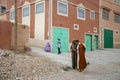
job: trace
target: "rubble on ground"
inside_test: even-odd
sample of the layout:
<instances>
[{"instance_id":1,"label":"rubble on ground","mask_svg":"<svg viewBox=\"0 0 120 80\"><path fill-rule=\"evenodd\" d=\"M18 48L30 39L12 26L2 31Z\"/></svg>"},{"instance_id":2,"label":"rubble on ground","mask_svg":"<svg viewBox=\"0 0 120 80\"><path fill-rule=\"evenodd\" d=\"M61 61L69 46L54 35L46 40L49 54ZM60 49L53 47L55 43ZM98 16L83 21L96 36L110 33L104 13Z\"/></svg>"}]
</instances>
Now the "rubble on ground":
<instances>
[{"instance_id":1,"label":"rubble on ground","mask_svg":"<svg viewBox=\"0 0 120 80\"><path fill-rule=\"evenodd\" d=\"M14 54L14 52L7 50L1 50L0 48L0 80L48 80L43 78L47 78L52 77L52 76L57 74L58 73L64 71L61 68L62 65L52 61L48 58L46 58L42 56L37 57L28 55L16 54Z\"/></svg>"}]
</instances>

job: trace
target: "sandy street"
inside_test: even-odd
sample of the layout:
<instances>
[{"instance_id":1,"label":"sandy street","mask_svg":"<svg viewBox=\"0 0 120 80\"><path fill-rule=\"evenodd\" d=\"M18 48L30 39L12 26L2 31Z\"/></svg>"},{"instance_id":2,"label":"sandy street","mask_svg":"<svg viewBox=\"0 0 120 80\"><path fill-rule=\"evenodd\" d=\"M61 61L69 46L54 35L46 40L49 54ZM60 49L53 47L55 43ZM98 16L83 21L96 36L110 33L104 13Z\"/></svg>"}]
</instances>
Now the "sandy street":
<instances>
[{"instance_id":1,"label":"sandy street","mask_svg":"<svg viewBox=\"0 0 120 80\"><path fill-rule=\"evenodd\" d=\"M120 80L120 49L112 49L98 50L90 52L86 52L86 58L89 63L90 61L90 64L86 69L84 72L79 72L70 68L71 66L71 54L69 53L63 53L60 55L54 53L50 53L44 52L44 50L38 48L32 47L32 52L27 53L15 54L13 52L4 50L0 50L0 80ZM65 70L66 69L68 70Z\"/></svg>"}]
</instances>

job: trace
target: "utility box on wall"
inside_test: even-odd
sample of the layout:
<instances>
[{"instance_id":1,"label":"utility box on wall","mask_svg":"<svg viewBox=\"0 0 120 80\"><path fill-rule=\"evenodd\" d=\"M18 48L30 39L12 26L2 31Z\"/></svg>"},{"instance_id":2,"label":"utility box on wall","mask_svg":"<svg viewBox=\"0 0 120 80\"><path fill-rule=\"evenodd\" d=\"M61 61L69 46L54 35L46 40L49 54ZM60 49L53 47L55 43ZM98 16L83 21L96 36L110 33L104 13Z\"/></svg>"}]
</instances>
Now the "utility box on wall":
<instances>
[{"instance_id":1,"label":"utility box on wall","mask_svg":"<svg viewBox=\"0 0 120 80\"><path fill-rule=\"evenodd\" d=\"M0 48L5 49L14 49L14 24L8 21L4 21L0 20ZM17 42L17 49L22 50L23 50L27 47L29 47L29 27L25 25L18 24L18 26L17 35L18 33L17 37L18 35Z\"/></svg>"}]
</instances>

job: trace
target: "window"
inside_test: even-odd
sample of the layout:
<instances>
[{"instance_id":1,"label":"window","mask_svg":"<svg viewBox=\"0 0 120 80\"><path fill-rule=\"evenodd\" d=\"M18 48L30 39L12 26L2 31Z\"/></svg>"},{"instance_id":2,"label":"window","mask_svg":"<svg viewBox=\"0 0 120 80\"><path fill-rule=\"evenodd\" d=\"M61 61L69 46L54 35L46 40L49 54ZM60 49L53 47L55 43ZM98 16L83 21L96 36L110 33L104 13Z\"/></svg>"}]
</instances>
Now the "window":
<instances>
[{"instance_id":1,"label":"window","mask_svg":"<svg viewBox=\"0 0 120 80\"><path fill-rule=\"evenodd\" d=\"M102 14L102 18L105 20L109 20L109 11L111 10L103 9Z\"/></svg>"},{"instance_id":2,"label":"window","mask_svg":"<svg viewBox=\"0 0 120 80\"><path fill-rule=\"evenodd\" d=\"M29 6L25 7L23 9L23 17L25 17L29 16Z\"/></svg>"},{"instance_id":3,"label":"window","mask_svg":"<svg viewBox=\"0 0 120 80\"><path fill-rule=\"evenodd\" d=\"M113 1L117 4L120 4L120 0L115 0Z\"/></svg>"},{"instance_id":4,"label":"window","mask_svg":"<svg viewBox=\"0 0 120 80\"><path fill-rule=\"evenodd\" d=\"M10 11L10 20L13 20L14 18L14 11Z\"/></svg>"},{"instance_id":5,"label":"window","mask_svg":"<svg viewBox=\"0 0 120 80\"><path fill-rule=\"evenodd\" d=\"M77 9L77 18L80 19L85 20L85 8L79 7Z\"/></svg>"},{"instance_id":6,"label":"window","mask_svg":"<svg viewBox=\"0 0 120 80\"><path fill-rule=\"evenodd\" d=\"M2 6L0 6L0 13L5 13L6 11L6 7Z\"/></svg>"},{"instance_id":7,"label":"window","mask_svg":"<svg viewBox=\"0 0 120 80\"><path fill-rule=\"evenodd\" d=\"M57 8L58 11L57 11L59 15L69 16L68 15L68 3L66 3L58 1L58 8L57 6L58 10Z\"/></svg>"},{"instance_id":8,"label":"window","mask_svg":"<svg viewBox=\"0 0 120 80\"><path fill-rule=\"evenodd\" d=\"M39 3L37 4L36 5L36 14L41 13L45 12L44 11L44 3Z\"/></svg>"},{"instance_id":9,"label":"window","mask_svg":"<svg viewBox=\"0 0 120 80\"><path fill-rule=\"evenodd\" d=\"M116 23L120 23L120 14L116 13L114 13L114 22Z\"/></svg>"},{"instance_id":10,"label":"window","mask_svg":"<svg viewBox=\"0 0 120 80\"><path fill-rule=\"evenodd\" d=\"M95 19L95 12L94 11L90 11L90 19Z\"/></svg>"}]
</instances>

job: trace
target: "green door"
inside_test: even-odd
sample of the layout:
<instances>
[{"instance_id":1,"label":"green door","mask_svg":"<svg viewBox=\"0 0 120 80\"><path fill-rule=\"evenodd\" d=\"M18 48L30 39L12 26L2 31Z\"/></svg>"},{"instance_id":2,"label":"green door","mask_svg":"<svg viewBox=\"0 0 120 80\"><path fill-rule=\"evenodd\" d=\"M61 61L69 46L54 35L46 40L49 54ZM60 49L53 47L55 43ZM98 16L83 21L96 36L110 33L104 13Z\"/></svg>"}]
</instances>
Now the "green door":
<instances>
[{"instance_id":1,"label":"green door","mask_svg":"<svg viewBox=\"0 0 120 80\"><path fill-rule=\"evenodd\" d=\"M98 48L98 36L96 34L94 37L94 50L97 50Z\"/></svg>"},{"instance_id":2,"label":"green door","mask_svg":"<svg viewBox=\"0 0 120 80\"><path fill-rule=\"evenodd\" d=\"M57 52L57 45L56 42L57 44L57 39L60 38L60 30L56 28L53 28L53 35L52 48L52 52Z\"/></svg>"},{"instance_id":3,"label":"green door","mask_svg":"<svg viewBox=\"0 0 120 80\"><path fill-rule=\"evenodd\" d=\"M68 33L69 33L68 29L57 28L53 28L53 43L52 41L53 45L52 51L55 53L57 53L58 52L57 47L57 42L58 38L60 38L61 44L61 52L68 52Z\"/></svg>"},{"instance_id":4,"label":"green door","mask_svg":"<svg viewBox=\"0 0 120 80\"><path fill-rule=\"evenodd\" d=\"M85 39L86 51L91 51L92 49L92 35L89 35L87 34Z\"/></svg>"},{"instance_id":5,"label":"green door","mask_svg":"<svg viewBox=\"0 0 120 80\"><path fill-rule=\"evenodd\" d=\"M104 48L113 48L113 31L112 30L104 29Z\"/></svg>"}]
</instances>

